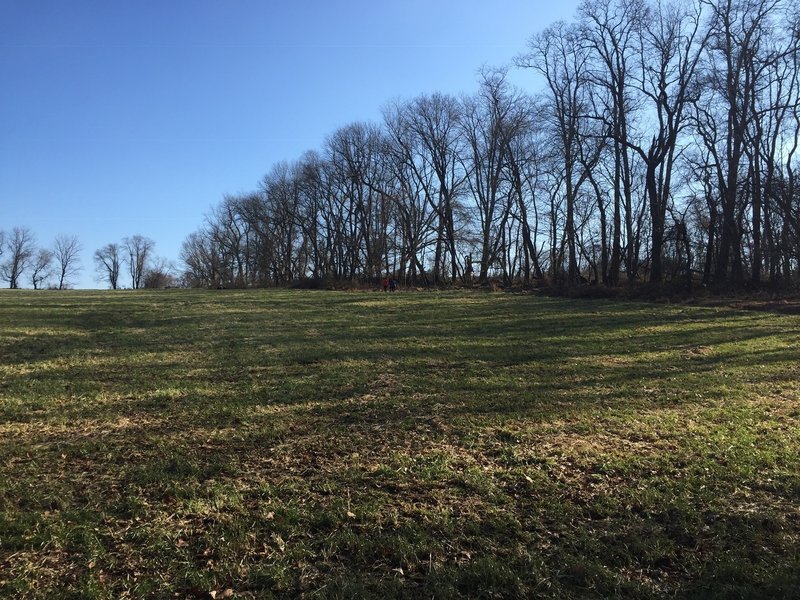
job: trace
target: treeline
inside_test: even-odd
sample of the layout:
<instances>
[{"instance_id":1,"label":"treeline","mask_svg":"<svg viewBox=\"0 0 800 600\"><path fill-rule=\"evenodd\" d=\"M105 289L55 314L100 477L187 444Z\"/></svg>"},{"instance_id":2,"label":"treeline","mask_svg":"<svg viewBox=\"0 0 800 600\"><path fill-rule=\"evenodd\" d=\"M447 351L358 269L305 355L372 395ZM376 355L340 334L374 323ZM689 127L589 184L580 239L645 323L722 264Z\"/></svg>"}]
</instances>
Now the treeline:
<instances>
[{"instance_id":1,"label":"treeline","mask_svg":"<svg viewBox=\"0 0 800 600\"><path fill-rule=\"evenodd\" d=\"M800 194L797 184L800 119L800 8L788 0L591 1L582 2L574 23L559 22L533 36L514 66L538 73L543 89L532 96L511 86L503 69L483 69L477 93L457 98L437 92L386 106L381 123L353 123L331 133L320 150L310 151L291 164L276 164L252 193L226 196L182 246L185 280L191 285L245 287L289 284L304 280L374 280L388 274L410 283L483 282L496 277L507 283L544 279L569 286L589 280L612 286L632 280L695 282L716 286L788 286L797 279L800 256Z\"/></svg>"},{"instance_id":2,"label":"treeline","mask_svg":"<svg viewBox=\"0 0 800 600\"><path fill-rule=\"evenodd\" d=\"M58 235L50 246L40 246L37 242L34 233L26 227L15 227L8 231L0 230L0 279L11 289L18 289L29 284L35 289L50 287L57 289L65 289L71 287L75 278L81 272L80 255L82 248L77 236L71 235Z\"/></svg>"},{"instance_id":3,"label":"treeline","mask_svg":"<svg viewBox=\"0 0 800 600\"><path fill-rule=\"evenodd\" d=\"M6 283L10 289L29 287L36 289L68 289L72 287L83 269L80 255L84 248L76 235L57 235L51 246L40 246L32 230L26 227L15 227L8 231L0 230L0 281ZM127 286L132 289L147 288L160 288L184 285L173 263L154 254L155 242L150 238L137 234L123 239L120 243L109 243L94 252L93 257L97 279L115 290Z\"/></svg>"}]
</instances>

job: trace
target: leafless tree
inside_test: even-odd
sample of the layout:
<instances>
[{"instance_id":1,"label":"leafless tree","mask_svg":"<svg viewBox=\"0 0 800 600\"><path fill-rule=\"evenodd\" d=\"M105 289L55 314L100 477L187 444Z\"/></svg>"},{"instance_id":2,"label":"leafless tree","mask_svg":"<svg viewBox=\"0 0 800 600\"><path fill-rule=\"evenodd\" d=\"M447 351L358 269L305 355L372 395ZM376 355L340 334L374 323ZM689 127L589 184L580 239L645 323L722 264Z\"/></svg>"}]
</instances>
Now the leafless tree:
<instances>
[{"instance_id":1,"label":"leafless tree","mask_svg":"<svg viewBox=\"0 0 800 600\"><path fill-rule=\"evenodd\" d=\"M612 247L607 278L610 285L617 285L622 260L622 221L624 212L624 226L626 250L624 260L628 280L636 279L634 236L635 209L634 204L634 188L631 150L629 145L631 121L635 118L635 101L631 89L631 72L634 66L639 32L642 28L642 19L648 14L645 0L584 0L579 9L584 35L593 52L593 62L590 68L590 75L596 84L607 90L602 115L608 126L613 145L613 174L612 179L613 205Z\"/></svg>"},{"instance_id":2,"label":"leafless tree","mask_svg":"<svg viewBox=\"0 0 800 600\"><path fill-rule=\"evenodd\" d=\"M81 271L80 260L80 253L83 249L76 235L58 235L55 240L52 252L55 263L58 279L58 289L64 289L71 284L71 279L76 276Z\"/></svg>"},{"instance_id":3,"label":"leafless tree","mask_svg":"<svg viewBox=\"0 0 800 600\"><path fill-rule=\"evenodd\" d=\"M682 3L651 2L650 9L641 21L639 63L635 74L636 86L651 114L642 142L634 143L630 138L623 141L638 154L645 166L645 186L648 199L651 232L650 263L650 280L657 283L663 281L662 253L668 205L670 201L675 162L680 152L679 137L686 126L690 103L700 93L695 77L707 38L702 29L702 9L697 0L688 0Z\"/></svg>"},{"instance_id":4,"label":"leafless tree","mask_svg":"<svg viewBox=\"0 0 800 600\"><path fill-rule=\"evenodd\" d=\"M703 84L708 93L704 102L698 105L697 131L711 156L714 177L719 189L720 232L714 280L717 285L740 285L744 279L744 250L746 233L751 233L750 248L751 280L760 284L763 259L764 220L771 221L772 215L765 213L765 183L772 185L774 172L764 168L764 162L770 163L775 154L764 155L763 148L769 141L767 133L780 136L781 126L772 120L785 118L795 74L790 57L797 52L796 42L788 36L788 45L781 47L779 19L783 0L702 0L709 13L709 41ZM778 151L772 138L773 151ZM771 93L778 94L769 101Z\"/></svg>"},{"instance_id":5,"label":"leafless tree","mask_svg":"<svg viewBox=\"0 0 800 600\"><path fill-rule=\"evenodd\" d=\"M387 235L390 224L390 211L387 183L388 176L382 154L386 141L380 129L374 124L354 123L337 130L325 141L325 157L330 166L332 179L336 183L337 210L341 215L340 224L345 227L338 233L344 244L344 259L347 266L345 270L348 278L354 279L359 271L369 278L379 278L387 267L388 261Z\"/></svg>"},{"instance_id":6,"label":"leafless tree","mask_svg":"<svg viewBox=\"0 0 800 600\"><path fill-rule=\"evenodd\" d=\"M23 227L15 227L5 238L4 249L7 256L6 260L0 265L0 275L4 280L8 282L11 289L15 289L19 287L23 273L28 268L35 253L35 239L31 230Z\"/></svg>"},{"instance_id":7,"label":"leafless tree","mask_svg":"<svg viewBox=\"0 0 800 600\"><path fill-rule=\"evenodd\" d=\"M306 269L298 263L305 260L301 251L303 247L302 229L299 225L300 195L299 179L294 167L286 163L279 163L262 180L261 193L256 204L251 200L247 205L248 221L253 224L268 251L265 255L264 272L272 275L271 279L276 285L289 283Z\"/></svg>"},{"instance_id":8,"label":"leafless tree","mask_svg":"<svg viewBox=\"0 0 800 600\"><path fill-rule=\"evenodd\" d=\"M409 126L409 119L413 118L413 104L408 102L396 103L384 108L384 124L387 131L386 162L392 173L394 190L392 194L400 232L399 272L405 281L415 283L419 281L429 284L425 260L426 251L437 245L437 224L439 220L436 201L432 199L437 197L439 188L435 172L428 157L427 151L420 138Z\"/></svg>"},{"instance_id":9,"label":"leafless tree","mask_svg":"<svg viewBox=\"0 0 800 600\"><path fill-rule=\"evenodd\" d=\"M508 139L506 153L510 192L516 204L512 217L519 221L521 240L521 261L522 277L525 283L529 283L532 277L540 280L543 276L543 269L541 261L542 252L539 247L540 223L539 197L542 190L542 174L545 168L543 158L545 154L543 136L545 132L538 125L543 108L542 104L538 99L527 97L520 98L521 106L522 127L515 136Z\"/></svg>"},{"instance_id":10,"label":"leafless tree","mask_svg":"<svg viewBox=\"0 0 800 600\"><path fill-rule=\"evenodd\" d=\"M120 247L117 243L110 243L94 252L94 260L96 268L101 280L107 281L110 287L115 290L118 289L118 285L122 259Z\"/></svg>"},{"instance_id":11,"label":"leafless tree","mask_svg":"<svg viewBox=\"0 0 800 600\"><path fill-rule=\"evenodd\" d=\"M515 222L510 219L514 200L508 171L510 147L514 138L522 134L527 124L527 113L520 93L510 87L506 80L506 71L483 69L479 94L464 99L461 122L463 135L468 149L464 158L468 186L474 200L479 228L480 269L478 278L482 283L487 281L490 266L499 259L502 264L507 262L503 258L512 241L506 236L508 226Z\"/></svg>"},{"instance_id":12,"label":"leafless tree","mask_svg":"<svg viewBox=\"0 0 800 600\"><path fill-rule=\"evenodd\" d=\"M567 283L572 284L577 283L580 277L577 250L575 209L581 189L588 179L591 169L599 157L597 150L587 150L587 144L597 146L589 141L592 136L597 137L591 130L597 127L587 118L588 110L589 79L587 67L590 55L578 27L559 21L530 39L528 53L517 58L517 64L524 68L532 68L544 76L548 90L549 120L552 131L552 140L562 162L563 172L562 182L565 206L564 238L567 251ZM550 263L556 277L557 262L553 256Z\"/></svg>"},{"instance_id":13,"label":"leafless tree","mask_svg":"<svg viewBox=\"0 0 800 600\"><path fill-rule=\"evenodd\" d=\"M217 287L222 285L219 253L212 236L201 230L190 234L183 243L180 254L180 258L185 268L183 277L187 285L194 287Z\"/></svg>"},{"instance_id":14,"label":"leafless tree","mask_svg":"<svg viewBox=\"0 0 800 600\"><path fill-rule=\"evenodd\" d=\"M511 89L502 70L484 69L477 94L459 99L436 93L390 104L381 124L355 123L334 130L319 152L308 152L298 162L274 165L254 192L225 197L182 248L186 280L198 285L246 286L285 285L305 278L370 281L388 272L412 282L470 281L473 265L480 265L480 280L499 274L508 282L546 276L573 286L591 277L609 286L647 274L652 282L679 280L691 286L693 274L702 268L705 281L730 279L743 284L742 272L749 267L755 284L769 271L770 282L790 281L800 264L800 195L796 181L800 143L799 10L788 0L582 0L576 23L556 23L533 37L517 64L544 76L544 91L532 97ZM134 288L139 259L130 252Z\"/></svg>"},{"instance_id":15,"label":"leafless tree","mask_svg":"<svg viewBox=\"0 0 800 600\"><path fill-rule=\"evenodd\" d=\"M53 252L47 249L39 249L31 262L30 272L31 281L32 285L35 290L40 289L42 285L53 273L53 261L54 257Z\"/></svg>"},{"instance_id":16,"label":"leafless tree","mask_svg":"<svg viewBox=\"0 0 800 600\"><path fill-rule=\"evenodd\" d=\"M423 158L430 166L435 176L433 193L425 194L437 216L435 249L432 269L434 281L442 281L444 274L444 266L449 258L450 279L456 279L461 272L458 257L457 239L458 229L455 217L460 211L459 199L466 183L466 174L461 166L464 149L464 141L459 125L461 118L461 108L457 99L451 96L436 93L415 98L408 107L405 116L405 124L409 133L418 140L423 151Z\"/></svg>"},{"instance_id":17,"label":"leafless tree","mask_svg":"<svg viewBox=\"0 0 800 600\"><path fill-rule=\"evenodd\" d=\"M324 278L333 278L334 272L331 232L335 230L331 213L327 210L331 203L329 168L318 152L308 151L294 167L298 198L297 215L297 225L302 232L302 242L301 247L305 256L303 272L317 282Z\"/></svg>"},{"instance_id":18,"label":"leafless tree","mask_svg":"<svg viewBox=\"0 0 800 600\"><path fill-rule=\"evenodd\" d=\"M155 241L138 234L131 237L127 237L123 239L123 246L126 252L126 258L131 278L131 285L132 289L138 289L142 287L144 274L148 266L148 261L155 245Z\"/></svg>"}]
</instances>

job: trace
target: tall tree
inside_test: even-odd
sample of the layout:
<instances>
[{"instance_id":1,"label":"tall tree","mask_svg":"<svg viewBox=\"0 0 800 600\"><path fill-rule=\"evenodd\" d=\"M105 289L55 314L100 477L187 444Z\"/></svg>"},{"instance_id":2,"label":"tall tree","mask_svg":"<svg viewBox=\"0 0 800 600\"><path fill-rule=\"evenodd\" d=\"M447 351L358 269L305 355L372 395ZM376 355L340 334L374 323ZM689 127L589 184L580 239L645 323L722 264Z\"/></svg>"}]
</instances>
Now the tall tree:
<instances>
[{"instance_id":1,"label":"tall tree","mask_svg":"<svg viewBox=\"0 0 800 600\"><path fill-rule=\"evenodd\" d=\"M279 163L263 178L261 186L261 217L253 220L260 236L268 239L269 247L269 269L272 281L277 285L289 283L305 273L305 266L299 266L300 255L299 250L302 245L302 230L298 225L300 200L298 182L293 167L286 163Z\"/></svg>"},{"instance_id":2,"label":"tall tree","mask_svg":"<svg viewBox=\"0 0 800 600\"><path fill-rule=\"evenodd\" d=\"M388 248L389 211L387 183L387 173L382 153L386 141L382 131L375 125L363 123L354 123L337 130L326 140L326 155L336 183L341 208L345 214L343 237L345 241L345 257L349 267L348 277L353 279L360 270L368 277L378 278L386 267Z\"/></svg>"},{"instance_id":3,"label":"tall tree","mask_svg":"<svg viewBox=\"0 0 800 600\"><path fill-rule=\"evenodd\" d=\"M479 281L487 281L490 265L507 250L508 240L503 240L503 234L509 221L513 196L509 187L508 166L511 140L521 134L526 124L526 114L519 94L509 87L505 71L483 69L479 94L465 98L462 114L462 131L468 149L465 158L468 185L475 204L479 229L480 266Z\"/></svg>"},{"instance_id":4,"label":"tall tree","mask_svg":"<svg viewBox=\"0 0 800 600\"><path fill-rule=\"evenodd\" d=\"M39 249L31 262L30 271L30 275L31 283L34 289L37 291L52 274L53 258L53 253L48 249Z\"/></svg>"},{"instance_id":5,"label":"tall tree","mask_svg":"<svg viewBox=\"0 0 800 600\"><path fill-rule=\"evenodd\" d=\"M529 283L532 277L539 279L543 277L538 240L540 232L539 208L537 203L542 175L544 168L542 159L544 142L541 128L537 126L538 115L542 110L541 104L531 97L520 98L522 105L522 126L516 135L506 140L507 146L506 150L508 175L510 182L510 192L515 203L516 211L512 211L512 217L519 221L521 240L521 263L522 277L525 283Z\"/></svg>"},{"instance_id":6,"label":"tall tree","mask_svg":"<svg viewBox=\"0 0 800 600\"><path fill-rule=\"evenodd\" d=\"M449 255L450 277L454 280L462 272L458 260L456 215L459 210L459 198L463 191L466 175L461 167L464 141L459 128L461 108L457 98L437 93L432 95L420 96L413 100L407 114L406 124L409 130L419 141L424 151L424 160L428 161L435 175L436 193L427 197L437 215L436 240L432 269L434 281L442 281L445 266Z\"/></svg>"},{"instance_id":7,"label":"tall tree","mask_svg":"<svg viewBox=\"0 0 800 600\"><path fill-rule=\"evenodd\" d=\"M707 119L720 117L721 122L714 125L706 123L706 129L714 128L725 133L721 137L721 147L709 147L716 157L717 179L721 193L721 233L715 279L717 285L728 283L741 284L744 277L741 250L741 242L744 231L739 216L744 214L741 181L749 168L743 164L747 157L748 145L754 141L750 137L757 87L762 84L763 62L762 50L766 45L769 15L780 5L780 0L702 0L710 11L709 56L706 81L718 101L718 111L708 110L702 114ZM753 216L757 226L756 239L761 235L761 184L757 181ZM756 274L760 280L760 246L756 255ZM749 173L760 178L760 168L756 167L756 172ZM757 161L758 155L754 152L751 157Z\"/></svg>"},{"instance_id":8,"label":"tall tree","mask_svg":"<svg viewBox=\"0 0 800 600\"><path fill-rule=\"evenodd\" d=\"M622 261L622 228L623 212L626 247L624 262L628 280L636 279L634 236L635 212L633 194L633 173L629 130L635 104L631 88L632 83L630 74L634 66L638 41L638 33L642 28L642 20L647 12L644 0L584 0L579 7L585 37L593 52L593 62L590 66L590 75L596 84L606 89L603 117L611 134L613 146L613 208L612 247L607 279L612 286L617 284Z\"/></svg>"},{"instance_id":9,"label":"tall tree","mask_svg":"<svg viewBox=\"0 0 800 600\"><path fill-rule=\"evenodd\" d=\"M517 59L517 64L524 68L531 68L540 73L545 79L554 146L562 164L562 182L565 207L564 237L567 251L567 284L578 283L580 276L578 262L576 231L576 204L580 193L598 156L596 152L590 152L591 156L585 155L587 141L592 134L589 130L593 128L586 116L588 112L589 79L587 70L589 53L578 26L557 22L529 40L529 52Z\"/></svg>"},{"instance_id":10,"label":"tall tree","mask_svg":"<svg viewBox=\"0 0 800 600\"><path fill-rule=\"evenodd\" d=\"M35 239L31 230L23 227L14 227L10 234L6 236L4 245L6 260L0 266L0 276L9 283L9 288L14 289L18 288L23 274L30 264L35 254Z\"/></svg>"},{"instance_id":11,"label":"tall tree","mask_svg":"<svg viewBox=\"0 0 800 600\"><path fill-rule=\"evenodd\" d=\"M298 225L302 231L308 263L307 271L314 280L333 276L331 263L330 239L328 234L331 230L330 215L326 209L326 198L330 198L326 166L318 152L306 152L294 169L297 181L299 206L298 207Z\"/></svg>"},{"instance_id":12,"label":"tall tree","mask_svg":"<svg viewBox=\"0 0 800 600\"><path fill-rule=\"evenodd\" d=\"M55 240L52 252L56 265L58 280L58 289L63 289L71 284L71 280L81 271L80 260L80 253L83 249L76 235L58 235Z\"/></svg>"},{"instance_id":13,"label":"tall tree","mask_svg":"<svg viewBox=\"0 0 800 600\"><path fill-rule=\"evenodd\" d=\"M110 243L94 252L94 260L96 269L102 281L106 281L113 290L118 289L120 271L122 262L120 245L114 243Z\"/></svg>"},{"instance_id":14,"label":"tall tree","mask_svg":"<svg viewBox=\"0 0 800 600\"><path fill-rule=\"evenodd\" d=\"M431 248L441 248L441 225L439 197L441 188L429 151L430 146L423 143L419 128L412 125L418 117L416 101L398 103L388 106L384 111L384 122L387 133L386 161L393 175L395 188L392 195L401 233L400 261L402 273L414 283L418 278L427 284L428 277L425 257Z\"/></svg>"},{"instance_id":15,"label":"tall tree","mask_svg":"<svg viewBox=\"0 0 800 600\"><path fill-rule=\"evenodd\" d=\"M792 218L793 213L799 215L794 196L794 161L800 142L800 21L800 8L786 19L787 26L775 29L779 36L772 43L778 51L775 63L767 65L765 76L768 84L757 86L758 94L752 106L753 143L748 144L748 148L754 148L759 154L754 157L763 170L763 226L764 254L757 253L760 245L753 241L754 250L752 280L757 283L761 280L760 268L762 259L772 285L790 283L792 253L799 254L797 244L792 248L791 240L793 231L796 242L800 242L800 219ZM755 205L752 232L756 234Z\"/></svg>"},{"instance_id":16,"label":"tall tree","mask_svg":"<svg viewBox=\"0 0 800 600\"><path fill-rule=\"evenodd\" d=\"M131 285L132 289L139 289L143 284L143 278L146 271L151 253L155 245L155 241L138 234L131 237L127 237L123 239L123 245L126 252L126 258L131 278Z\"/></svg>"},{"instance_id":17,"label":"tall tree","mask_svg":"<svg viewBox=\"0 0 800 600\"><path fill-rule=\"evenodd\" d=\"M650 280L657 283L663 280L663 250L667 211L671 197L675 161L680 151L679 136L687 125L688 107L700 92L695 77L706 39L702 27L702 10L698 0L687 0L679 2L656 2L650 5L649 10L640 21L638 57L639 63L634 77L636 86L652 116L648 121L649 142L633 142L630 138L620 140L640 156L645 166L645 187L648 200L651 232L650 263Z\"/></svg>"}]
</instances>

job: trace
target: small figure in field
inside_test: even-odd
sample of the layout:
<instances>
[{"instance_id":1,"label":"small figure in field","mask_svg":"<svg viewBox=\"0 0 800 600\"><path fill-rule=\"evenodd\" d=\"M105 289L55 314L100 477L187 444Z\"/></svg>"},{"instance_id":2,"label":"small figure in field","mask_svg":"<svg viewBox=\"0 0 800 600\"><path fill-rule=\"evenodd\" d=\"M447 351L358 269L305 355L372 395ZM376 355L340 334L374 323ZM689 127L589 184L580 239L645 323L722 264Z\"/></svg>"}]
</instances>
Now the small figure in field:
<instances>
[{"instance_id":1,"label":"small figure in field","mask_svg":"<svg viewBox=\"0 0 800 600\"><path fill-rule=\"evenodd\" d=\"M389 284L389 291L391 292L395 292L397 287L397 281L394 279L390 279Z\"/></svg>"},{"instance_id":2,"label":"small figure in field","mask_svg":"<svg viewBox=\"0 0 800 600\"><path fill-rule=\"evenodd\" d=\"M382 280L383 291L386 292L389 290L390 285L390 281L388 277L387 277Z\"/></svg>"}]
</instances>

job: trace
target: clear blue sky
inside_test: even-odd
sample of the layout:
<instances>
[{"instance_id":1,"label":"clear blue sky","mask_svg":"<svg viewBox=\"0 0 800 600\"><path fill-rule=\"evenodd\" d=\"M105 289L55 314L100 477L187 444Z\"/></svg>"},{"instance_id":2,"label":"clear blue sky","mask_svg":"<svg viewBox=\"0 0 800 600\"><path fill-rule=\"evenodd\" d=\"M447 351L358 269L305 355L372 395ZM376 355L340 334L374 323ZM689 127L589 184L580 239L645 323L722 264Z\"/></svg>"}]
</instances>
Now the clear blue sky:
<instances>
[{"instance_id":1,"label":"clear blue sky","mask_svg":"<svg viewBox=\"0 0 800 600\"><path fill-rule=\"evenodd\" d=\"M455 94L474 91L480 65L503 65L525 48L528 37L557 19L571 19L579 0L552 2L513 0L296 1L244 0L0 0L0 230L22 225L33 230L40 245L50 245L57 233L77 234L84 247L79 287L104 287L95 280L92 252L101 246L138 233L156 240L156 254L177 261L181 242L201 225L204 214L226 194L252 190L274 163L298 158L305 150L320 148L326 135L355 120L379 120L381 107L389 100L437 91ZM521 86L534 85L531 72L513 76Z\"/></svg>"}]
</instances>

